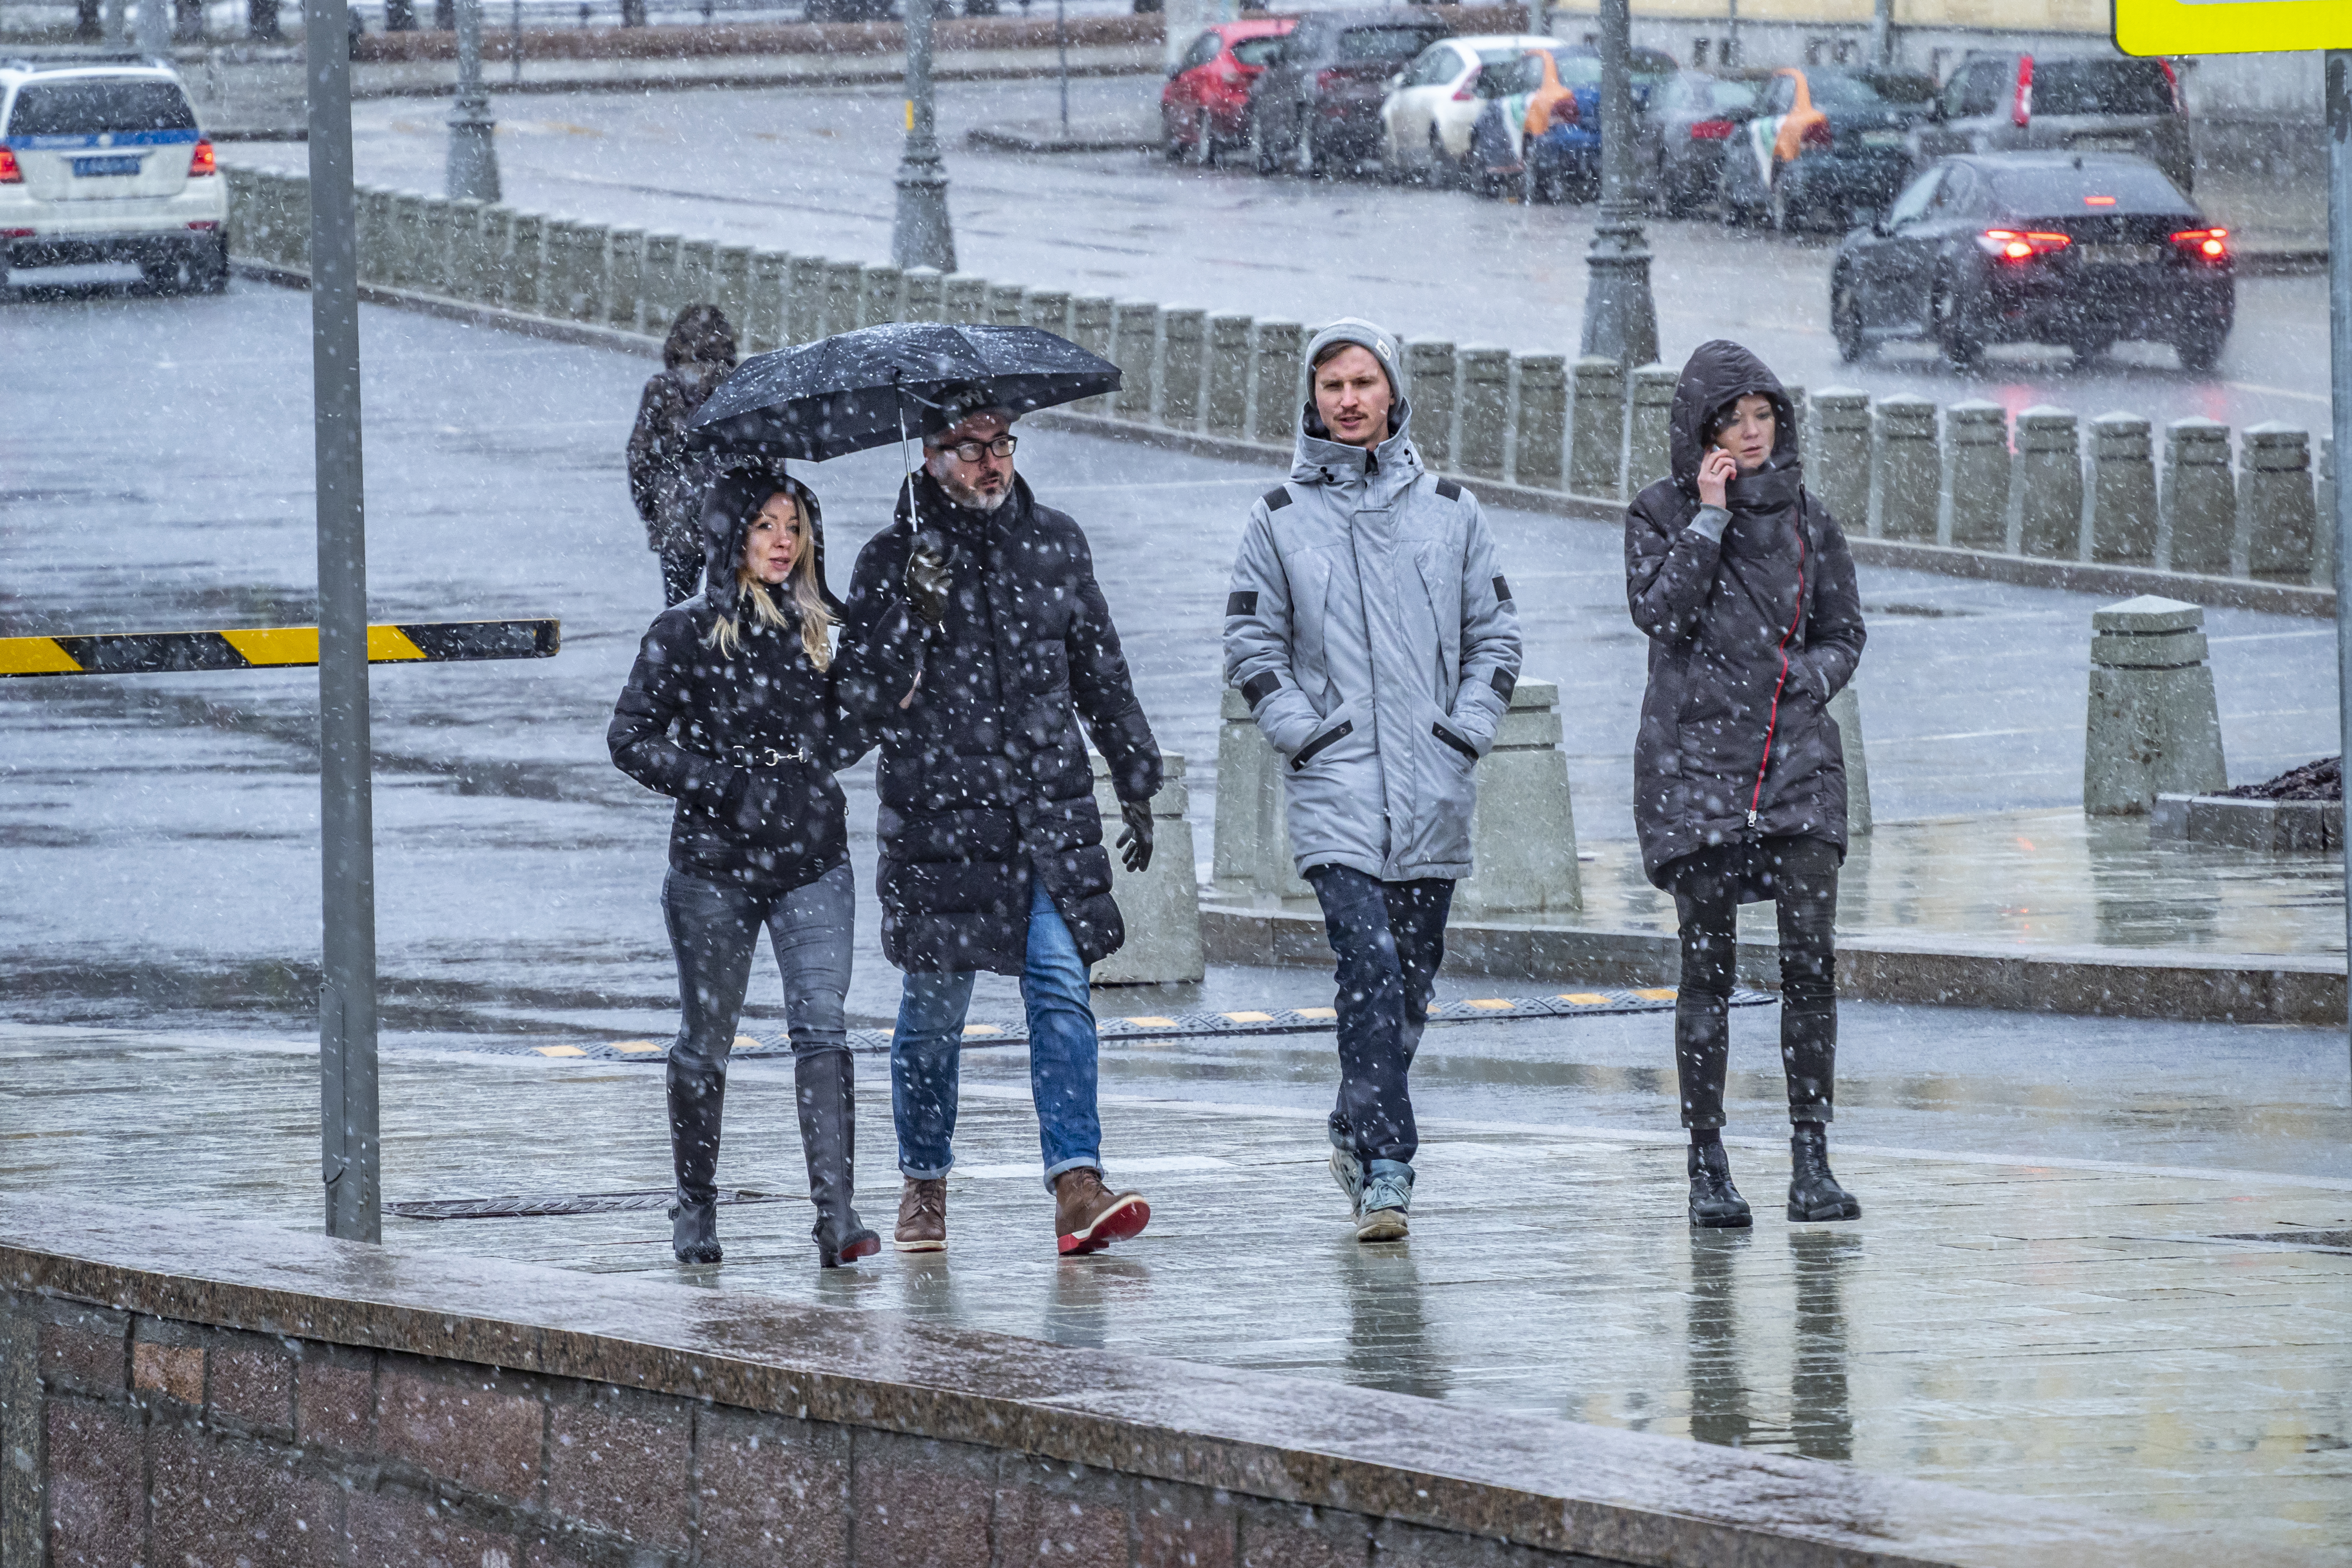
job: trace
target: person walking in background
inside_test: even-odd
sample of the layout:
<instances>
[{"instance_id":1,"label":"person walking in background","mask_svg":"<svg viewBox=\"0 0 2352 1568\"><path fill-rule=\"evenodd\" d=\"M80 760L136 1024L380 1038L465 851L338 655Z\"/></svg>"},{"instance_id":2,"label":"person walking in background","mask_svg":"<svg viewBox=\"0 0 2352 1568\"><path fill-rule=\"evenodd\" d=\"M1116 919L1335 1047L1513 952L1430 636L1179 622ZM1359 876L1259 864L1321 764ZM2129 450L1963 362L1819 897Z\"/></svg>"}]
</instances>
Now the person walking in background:
<instances>
[{"instance_id":1,"label":"person walking in background","mask_svg":"<svg viewBox=\"0 0 2352 1568\"><path fill-rule=\"evenodd\" d=\"M1348 1196L1363 1242L1405 1237L1418 1140L1407 1080L1443 955L1444 931L1455 880L1470 875L1474 765L1491 748L1521 667L1518 617L1475 495L1425 472L1410 442L1410 405L1399 379L1400 345L1381 329L1351 318L1327 327L1309 345L1311 396L1303 410L1290 479L1255 503L1231 580L1223 634L1225 679L1243 693L1270 742L1286 761L1287 832L1297 871L1316 889L1337 961L1339 1089L1328 1123L1331 1173Z\"/></svg>"},{"instance_id":2,"label":"person walking in background","mask_svg":"<svg viewBox=\"0 0 2352 1568\"><path fill-rule=\"evenodd\" d=\"M727 1068L762 925L782 976L798 1108L821 1266L829 1268L875 1253L881 1244L854 1209L854 1076L843 1006L851 970L855 901L843 791L833 774L868 749L867 732L840 713L836 694L846 663L831 644L839 606L824 584L821 513L814 494L797 481L756 468L720 472L709 484L699 518L707 555L702 594L667 610L652 624L615 708L607 740L615 765L640 783L676 800L662 905L677 964L683 1023L667 1058L667 1089L676 1180L673 1249L681 1263L719 1263L715 1179ZM904 684L912 665L866 676ZM873 639L885 651L905 637Z\"/></svg>"},{"instance_id":3,"label":"person walking in background","mask_svg":"<svg viewBox=\"0 0 2352 1568\"><path fill-rule=\"evenodd\" d=\"M1774 374L1743 346L1719 340L1700 346L1681 373L1671 409L1671 477L1643 489L1625 514L1625 555L1632 619L1650 637L1648 676L1634 756L1635 819L1648 879L1675 897L1680 929L1681 977L1675 1017L1682 1122L1689 1131L1690 1224L1736 1228L1753 1223L1721 1143L1738 906L1769 900L1777 908L1782 981L1781 1045L1793 1138L1788 1218L1807 1221L1858 1218L1861 1206L1836 1181L1826 1158L1826 1126L1832 1115L1836 1013L1832 931L1839 870L1847 845L1846 783L1839 733L1826 707L1853 677L1865 641L1853 561L1836 520L1804 489L1790 403Z\"/></svg>"},{"instance_id":4,"label":"person walking in background","mask_svg":"<svg viewBox=\"0 0 2352 1568\"><path fill-rule=\"evenodd\" d=\"M882 722L877 816L884 952L906 974L892 1048L893 1098L904 1184L894 1244L904 1251L944 1250L962 1032L976 971L1019 975L1027 1018L1033 1092L1060 1253L1085 1254L1143 1230L1150 1211L1139 1194L1110 1191L1103 1180L1097 1098L1097 1039L1087 968L1124 943L1087 753L1087 736L1107 760L1126 828L1119 842L1130 872L1148 868L1152 845L1150 802L1161 784L1161 755L1137 700L1086 537L1072 518L1039 503L1015 470L1012 415L977 390L949 401L942 429L923 438L924 468L907 483L893 523L865 545L854 576L844 647L907 641L921 667L912 684L864 683L852 699ZM873 670L896 669L906 656L896 647L869 660Z\"/></svg>"},{"instance_id":5,"label":"person walking in background","mask_svg":"<svg viewBox=\"0 0 2352 1568\"><path fill-rule=\"evenodd\" d=\"M680 310L664 342L664 370L647 380L625 454L632 500L646 527L648 545L660 558L667 608L697 594L704 568L705 542L701 533L700 479L688 457L686 439L689 421L708 396L736 367L737 347L734 330L716 305L694 304Z\"/></svg>"}]
</instances>

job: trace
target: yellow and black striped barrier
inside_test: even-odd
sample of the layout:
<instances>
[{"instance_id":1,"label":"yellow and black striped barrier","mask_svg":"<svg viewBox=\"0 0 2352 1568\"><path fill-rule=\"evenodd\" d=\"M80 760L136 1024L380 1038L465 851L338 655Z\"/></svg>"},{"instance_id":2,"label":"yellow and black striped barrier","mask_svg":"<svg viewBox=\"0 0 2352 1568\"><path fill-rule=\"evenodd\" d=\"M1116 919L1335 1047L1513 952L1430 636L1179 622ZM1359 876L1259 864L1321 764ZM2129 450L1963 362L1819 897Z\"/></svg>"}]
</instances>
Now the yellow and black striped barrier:
<instances>
[{"instance_id":1,"label":"yellow and black striped barrier","mask_svg":"<svg viewBox=\"0 0 2352 1568\"><path fill-rule=\"evenodd\" d=\"M182 632L129 633L0 638L0 678L72 675L215 671L316 666L319 654L319 631L315 626ZM560 620L547 618L376 625L368 626L369 663L446 662L547 658L559 652Z\"/></svg>"}]
</instances>

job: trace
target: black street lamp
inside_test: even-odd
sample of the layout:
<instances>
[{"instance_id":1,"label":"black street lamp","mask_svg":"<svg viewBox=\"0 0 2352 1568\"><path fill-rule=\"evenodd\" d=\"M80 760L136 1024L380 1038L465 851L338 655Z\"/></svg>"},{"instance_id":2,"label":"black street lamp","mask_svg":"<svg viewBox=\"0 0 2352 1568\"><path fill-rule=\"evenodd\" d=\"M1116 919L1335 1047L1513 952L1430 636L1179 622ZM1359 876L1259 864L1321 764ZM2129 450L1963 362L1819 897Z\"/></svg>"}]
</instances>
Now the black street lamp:
<instances>
[{"instance_id":1,"label":"black street lamp","mask_svg":"<svg viewBox=\"0 0 2352 1568\"><path fill-rule=\"evenodd\" d=\"M450 134L446 180L446 195L453 200L473 199L493 204L501 198L501 184L493 138L495 125L482 79L482 0L454 0L458 58L458 88L452 115L446 122Z\"/></svg>"},{"instance_id":2,"label":"black street lamp","mask_svg":"<svg viewBox=\"0 0 2352 1568\"><path fill-rule=\"evenodd\" d=\"M926 266L945 273L956 270L954 246L947 200L947 185L937 141L931 74L934 0L908 0L907 128L901 162L896 177L897 199L891 261L902 269Z\"/></svg>"},{"instance_id":3,"label":"black street lamp","mask_svg":"<svg viewBox=\"0 0 2352 1568\"><path fill-rule=\"evenodd\" d=\"M1590 272L1581 334L1581 353L1610 358L1630 367L1654 362L1658 353L1656 314L1650 279L1650 256L1642 225L1643 201L1635 187L1633 170L1634 132L1631 74L1630 0L1600 0L1601 101L1602 155L1602 200L1588 261Z\"/></svg>"}]
</instances>

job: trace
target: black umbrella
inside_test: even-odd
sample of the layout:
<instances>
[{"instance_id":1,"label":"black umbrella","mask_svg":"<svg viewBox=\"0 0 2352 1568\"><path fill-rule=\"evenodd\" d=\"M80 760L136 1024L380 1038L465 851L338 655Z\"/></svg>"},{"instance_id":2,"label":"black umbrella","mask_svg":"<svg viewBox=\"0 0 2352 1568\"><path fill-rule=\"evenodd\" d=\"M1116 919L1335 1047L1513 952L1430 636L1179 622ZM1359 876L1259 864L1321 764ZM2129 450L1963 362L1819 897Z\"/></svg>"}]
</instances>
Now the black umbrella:
<instances>
[{"instance_id":1,"label":"black umbrella","mask_svg":"<svg viewBox=\"0 0 2352 1568\"><path fill-rule=\"evenodd\" d=\"M690 446L815 462L939 431L954 422L949 407L1001 406L1024 413L1117 390L1122 383L1118 367L1052 332L1026 326L896 323L861 329L748 359L711 393L690 423Z\"/></svg>"}]
</instances>

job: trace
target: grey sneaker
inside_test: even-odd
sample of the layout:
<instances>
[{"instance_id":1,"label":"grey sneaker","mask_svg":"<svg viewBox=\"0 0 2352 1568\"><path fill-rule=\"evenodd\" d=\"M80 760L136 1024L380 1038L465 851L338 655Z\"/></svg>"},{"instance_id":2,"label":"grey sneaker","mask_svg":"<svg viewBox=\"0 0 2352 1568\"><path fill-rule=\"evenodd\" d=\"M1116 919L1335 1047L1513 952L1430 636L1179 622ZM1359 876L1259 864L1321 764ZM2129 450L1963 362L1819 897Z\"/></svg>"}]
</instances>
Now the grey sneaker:
<instances>
[{"instance_id":1,"label":"grey sneaker","mask_svg":"<svg viewBox=\"0 0 2352 1568\"><path fill-rule=\"evenodd\" d=\"M1380 1160L1371 1162L1359 1201L1357 1239L1360 1242L1385 1242L1404 1239L1408 1234L1408 1213L1414 1176L1412 1167L1402 1162Z\"/></svg>"}]
</instances>

